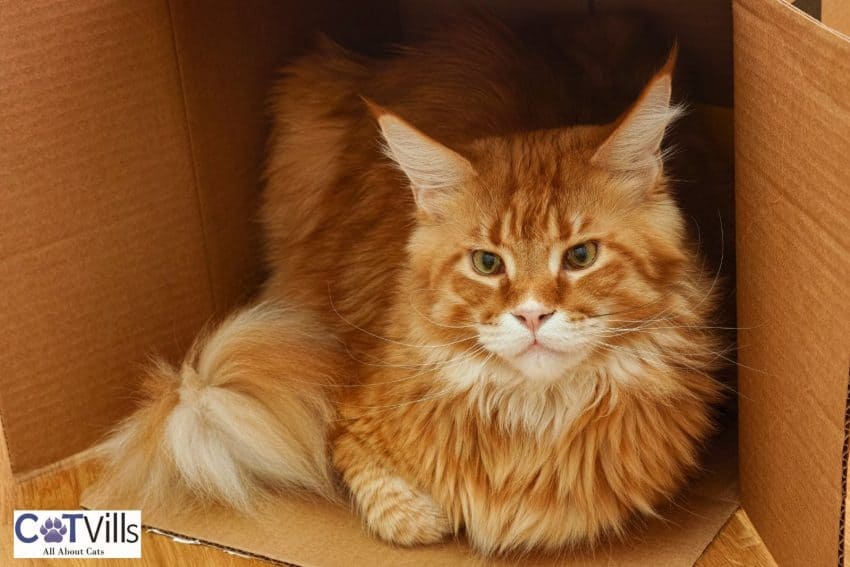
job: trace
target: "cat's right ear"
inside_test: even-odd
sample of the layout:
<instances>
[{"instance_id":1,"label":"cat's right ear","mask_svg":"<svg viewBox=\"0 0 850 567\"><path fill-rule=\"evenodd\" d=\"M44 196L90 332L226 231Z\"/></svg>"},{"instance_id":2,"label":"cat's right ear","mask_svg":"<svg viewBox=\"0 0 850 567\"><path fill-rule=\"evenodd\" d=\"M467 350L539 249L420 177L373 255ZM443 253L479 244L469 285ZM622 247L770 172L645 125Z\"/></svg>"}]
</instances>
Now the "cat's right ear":
<instances>
[{"instance_id":1,"label":"cat's right ear","mask_svg":"<svg viewBox=\"0 0 850 567\"><path fill-rule=\"evenodd\" d=\"M590 162L618 173L636 176L649 182L653 182L661 172L663 164L662 140L669 125L679 117L683 111L681 106L671 104L672 76L676 61L678 49L674 46L664 67L650 80L637 100L632 106L616 123L613 131L597 150Z\"/></svg>"},{"instance_id":2,"label":"cat's right ear","mask_svg":"<svg viewBox=\"0 0 850 567\"><path fill-rule=\"evenodd\" d=\"M398 116L369 101L365 101L369 109L376 119L379 125L386 144L386 154L403 171L410 181L416 203L419 209L433 216L439 216L447 198L476 174L474 168L466 158L423 133Z\"/></svg>"}]
</instances>

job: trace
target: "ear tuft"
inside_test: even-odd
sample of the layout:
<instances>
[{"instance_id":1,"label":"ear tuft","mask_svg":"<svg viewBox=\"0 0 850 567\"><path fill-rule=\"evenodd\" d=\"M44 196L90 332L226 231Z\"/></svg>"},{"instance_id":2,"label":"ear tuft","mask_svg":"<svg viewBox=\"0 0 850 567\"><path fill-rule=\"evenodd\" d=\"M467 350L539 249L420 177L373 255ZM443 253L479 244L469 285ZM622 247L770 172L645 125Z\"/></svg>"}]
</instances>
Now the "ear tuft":
<instances>
[{"instance_id":1,"label":"ear tuft","mask_svg":"<svg viewBox=\"0 0 850 567\"><path fill-rule=\"evenodd\" d=\"M433 215L438 215L446 198L476 174L473 167L467 159L423 133L398 116L371 102L366 100L369 110L376 118L386 144L385 153L405 174L410 181L417 205L421 210Z\"/></svg>"},{"instance_id":2,"label":"ear tuft","mask_svg":"<svg viewBox=\"0 0 850 567\"><path fill-rule=\"evenodd\" d=\"M683 113L684 109L681 105L671 105L670 101L672 92L672 75L677 55L677 47L674 46L665 65L649 82L635 103L617 121L613 131L594 154L591 163L615 172L646 177L654 181L662 169L662 155L661 146L666 129Z\"/></svg>"}]
</instances>

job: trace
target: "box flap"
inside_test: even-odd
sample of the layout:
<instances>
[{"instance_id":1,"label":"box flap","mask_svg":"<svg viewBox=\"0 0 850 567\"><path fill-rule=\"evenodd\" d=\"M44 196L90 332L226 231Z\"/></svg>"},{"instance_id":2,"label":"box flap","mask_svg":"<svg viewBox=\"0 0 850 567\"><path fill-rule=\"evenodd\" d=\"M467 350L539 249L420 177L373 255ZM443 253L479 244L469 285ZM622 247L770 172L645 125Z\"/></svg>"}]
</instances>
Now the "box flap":
<instances>
[{"instance_id":1,"label":"box flap","mask_svg":"<svg viewBox=\"0 0 850 567\"><path fill-rule=\"evenodd\" d=\"M216 509L180 518L142 514L145 525L178 537L280 562L307 567L348 567L352 565L434 567L449 565L480 567L481 562L465 545L457 543L411 549L394 548L369 537L364 533L356 516L347 509L320 502L282 498L250 517ZM724 435L707 457L705 471L679 500L662 511L663 520L651 522L635 531L625 542L609 544L595 552L574 552L555 559L523 555L522 564L532 566L578 565L593 566L657 565L667 567L692 566L738 506L736 473L737 463L733 435ZM88 508L133 508L133 503L113 500L108 494L98 493L95 488L84 496L82 504ZM512 566L517 564L517 558L486 563L495 566Z\"/></svg>"},{"instance_id":2,"label":"box flap","mask_svg":"<svg viewBox=\"0 0 850 567\"><path fill-rule=\"evenodd\" d=\"M0 7L0 179L0 327L4 336L0 356L0 411L14 473L28 472L85 448L129 410L139 365L154 347L169 356L179 357L212 308L168 10L163 3L9 3Z\"/></svg>"},{"instance_id":3,"label":"box flap","mask_svg":"<svg viewBox=\"0 0 850 567\"><path fill-rule=\"evenodd\" d=\"M842 451L845 435L844 415L848 388L850 289L850 135L850 41L781 0L736 0L734 6L737 247L740 383L741 480L744 508L779 564L798 565L832 565L837 560L842 493Z\"/></svg>"}]
</instances>

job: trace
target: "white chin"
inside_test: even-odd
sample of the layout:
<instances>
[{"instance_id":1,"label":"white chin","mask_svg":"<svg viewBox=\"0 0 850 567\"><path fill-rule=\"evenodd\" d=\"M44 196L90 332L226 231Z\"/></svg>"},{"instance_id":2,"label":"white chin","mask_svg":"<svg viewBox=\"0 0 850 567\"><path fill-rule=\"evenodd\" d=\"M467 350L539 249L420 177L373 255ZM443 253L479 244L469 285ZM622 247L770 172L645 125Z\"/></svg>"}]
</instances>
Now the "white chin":
<instances>
[{"instance_id":1,"label":"white chin","mask_svg":"<svg viewBox=\"0 0 850 567\"><path fill-rule=\"evenodd\" d=\"M585 356L577 352L566 353L543 349L534 349L508 359L512 365L530 379L542 381L551 381L562 378L584 360Z\"/></svg>"}]
</instances>

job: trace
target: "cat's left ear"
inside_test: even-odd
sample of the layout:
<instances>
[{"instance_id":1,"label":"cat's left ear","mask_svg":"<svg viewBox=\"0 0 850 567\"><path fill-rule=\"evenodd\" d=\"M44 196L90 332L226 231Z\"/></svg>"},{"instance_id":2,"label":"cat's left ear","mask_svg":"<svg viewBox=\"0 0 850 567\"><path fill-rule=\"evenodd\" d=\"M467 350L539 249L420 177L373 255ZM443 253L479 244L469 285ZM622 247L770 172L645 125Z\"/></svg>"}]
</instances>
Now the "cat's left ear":
<instances>
[{"instance_id":1,"label":"cat's left ear","mask_svg":"<svg viewBox=\"0 0 850 567\"><path fill-rule=\"evenodd\" d=\"M474 168L466 158L423 133L398 116L368 101L368 107L377 120L386 144L386 153L408 177L418 208L431 215L439 215L446 199L467 181L476 175Z\"/></svg>"},{"instance_id":2,"label":"cat's left ear","mask_svg":"<svg viewBox=\"0 0 850 567\"><path fill-rule=\"evenodd\" d=\"M614 172L637 177L650 183L654 182L662 170L662 153L661 146L666 129L682 112L682 107L671 104L672 76L678 49L674 46L665 65L649 82L636 102L618 120L613 131L596 151L592 158L591 163Z\"/></svg>"}]
</instances>

